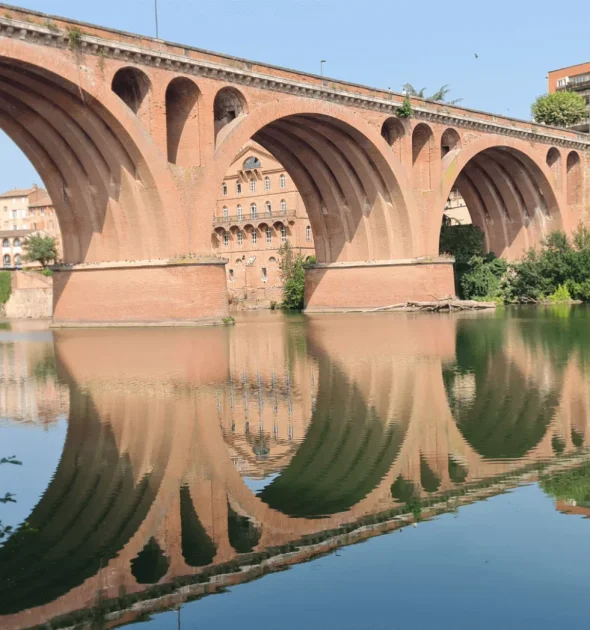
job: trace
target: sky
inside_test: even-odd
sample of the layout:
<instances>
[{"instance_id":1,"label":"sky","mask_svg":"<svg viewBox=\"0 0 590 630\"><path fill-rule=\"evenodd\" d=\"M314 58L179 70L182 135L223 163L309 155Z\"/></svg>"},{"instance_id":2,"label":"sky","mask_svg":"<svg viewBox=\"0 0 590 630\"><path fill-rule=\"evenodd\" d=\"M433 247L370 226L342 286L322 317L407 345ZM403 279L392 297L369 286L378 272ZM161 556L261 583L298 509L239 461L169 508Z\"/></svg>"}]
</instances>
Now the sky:
<instances>
[{"instance_id":1,"label":"sky","mask_svg":"<svg viewBox=\"0 0 590 630\"><path fill-rule=\"evenodd\" d=\"M381 0L365 0L361 4L347 0L296 0L289 2L274 0L158 0L159 34L162 39L307 72L319 74L320 60L325 59L324 74L329 77L399 91L406 82L433 92L445 83L452 89L449 98L462 98L463 106L524 119L530 119L530 103L547 89L546 74L550 70L590 60L588 33L590 29L590 6L586 0L571 0L561 6L549 1L497 0L493 3L470 0L405 2ZM154 0L101 0L97 2L74 0L28 0L16 5L43 12L146 35L155 35ZM4 134L0 131L0 190L28 186L41 180L26 158Z\"/></svg>"}]
</instances>

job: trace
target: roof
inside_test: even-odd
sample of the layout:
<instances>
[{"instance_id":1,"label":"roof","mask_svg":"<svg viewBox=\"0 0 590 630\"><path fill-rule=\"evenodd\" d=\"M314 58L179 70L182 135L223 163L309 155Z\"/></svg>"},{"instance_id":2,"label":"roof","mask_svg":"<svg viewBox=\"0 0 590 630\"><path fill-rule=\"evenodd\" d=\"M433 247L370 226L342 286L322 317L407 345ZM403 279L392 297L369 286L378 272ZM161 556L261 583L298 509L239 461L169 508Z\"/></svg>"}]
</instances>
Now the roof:
<instances>
[{"instance_id":1,"label":"roof","mask_svg":"<svg viewBox=\"0 0 590 630\"><path fill-rule=\"evenodd\" d=\"M22 197L27 196L38 190L38 188L30 188L26 189L13 189L6 192L0 194L0 198L5 198Z\"/></svg>"},{"instance_id":2,"label":"roof","mask_svg":"<svg viewBox=\"0 0 590 630\"><path fill-rule=\"evenodd\" d=\"M29 203L29 208L40 207L53 206L53 203L49 195L45 193L40 199L33 203Z\"/></svg>"},{"instance_id":3,"label":"roof","mask_svg":"<svg viewBox=\"0 0 590 630\"><path fill-rule=\"evenodd\" d=\"M0 230L0 239L6 238L23 237L27 236L34 232L39 232L39 230L31 229L23 229L19 230Z\"/></svg>"},{"instance_id":4,"label":"roof","mask_svg":"<svg viewBox=\"0 0 590 630\"><path fill-rule=\"evenodd\" d=\"M548 71L551 75L551 73L559 72L565 70L573 70L578 69L582 67L587 66L590 64L590 62L583 62L581 63L576 64L569 66L567 66Z\"/></svg>"}]
</instances>

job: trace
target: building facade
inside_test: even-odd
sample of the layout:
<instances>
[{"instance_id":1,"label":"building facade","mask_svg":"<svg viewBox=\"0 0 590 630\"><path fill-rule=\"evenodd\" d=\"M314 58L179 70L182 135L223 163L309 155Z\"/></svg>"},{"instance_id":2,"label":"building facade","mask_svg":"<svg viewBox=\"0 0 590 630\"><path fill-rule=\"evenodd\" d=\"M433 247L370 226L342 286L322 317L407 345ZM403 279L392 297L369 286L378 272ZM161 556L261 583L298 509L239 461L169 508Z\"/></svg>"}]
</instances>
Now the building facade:
<instances>
[{"instance_id":1,"label":"building facade","mask_svg":"<svg viewBox=\"0 0 590 630\"><path fill-rule=\"evenodd\" d=\"M282 295L282 279L279 265L280 259L279 248L288 241L306 259L315 254L312 231L303 201L292 180L281 164L269 153L254 142L249 142L238 154L227 173L216 205L212 238L213 251L219 256L229 260L226 269L227 283L230 303L251 307L268 307L272 301L280 302Z\"/></svg>"},{"instance_id":2,"label":"building facade","mask_svg":"<svg viewBox=\"0 0 590 630\"><path fill-rule=\"evenodd\" d=\"M13 189L0 195L0 230L1 260L3 268L21 267L23 258L22 243L27 236L35 232L43 232L55 238L58 244L58 250L61 254L61 242L59 226L53 203L45 190L34 184L30 189Z\"/></svg>"},{"instance_id":3,"label":"building facade","mask_svg":"<svg viewBox=\"0 0 590 630\"><path fill-rule=\"evenodd\" d=\"M590 132L590 62L588 62L548 72L548 90L550 94L557 91L573 91L582 95L585 99L588 111L588 119L572 127L575 131Z\"/></svg>"}]
</instances>

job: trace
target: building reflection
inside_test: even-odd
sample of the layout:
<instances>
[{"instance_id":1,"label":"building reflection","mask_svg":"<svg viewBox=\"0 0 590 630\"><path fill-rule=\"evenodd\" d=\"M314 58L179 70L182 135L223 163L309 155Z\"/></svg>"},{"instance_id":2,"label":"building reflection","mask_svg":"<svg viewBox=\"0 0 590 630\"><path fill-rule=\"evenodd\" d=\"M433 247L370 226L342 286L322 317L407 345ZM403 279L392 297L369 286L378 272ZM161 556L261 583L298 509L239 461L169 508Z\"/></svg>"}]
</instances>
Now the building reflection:
<instances>
[{"instance_id":1,"label":"building reflection","mask_svg":"<svg viewBox=\"0 0 590 630\"><path fill-rule=\"evenodd\" d=\"M69 391L68 433L60 463L42 498L24 525L0 548L0 625L4 628L24 628L57 620L72 624L102 615L108 627L132 621L139 616L262 574L269 569L307 560L332 548L392 530L419 515L423 517L497 493L542 474L549 479L581 466L589 443L590 380L576 321L558 324L570 340L566 349L520 319L387 315L315 316L305 320L266 313L246 320L231 328L138 330L66 330L55 332L54 354L57 378ZM31 351L12 360L30 365L37 355ZM250 490L249 480L264 480L257 491Z\"/></svg>"}]
</instances>

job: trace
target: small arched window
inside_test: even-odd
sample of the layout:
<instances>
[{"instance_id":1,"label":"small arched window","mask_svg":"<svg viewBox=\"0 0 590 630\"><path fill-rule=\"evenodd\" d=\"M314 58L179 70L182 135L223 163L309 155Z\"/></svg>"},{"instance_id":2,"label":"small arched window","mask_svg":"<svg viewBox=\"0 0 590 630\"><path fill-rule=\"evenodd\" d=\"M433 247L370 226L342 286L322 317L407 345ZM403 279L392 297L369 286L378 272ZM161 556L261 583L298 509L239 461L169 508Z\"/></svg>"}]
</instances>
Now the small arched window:
<instances>
[{"instance_id":1,"label":"small arched window","mask_svg":"<svg viewBox=\"0 0 590 630\"><path fill-rule=\"evenodd\" d=\"M254 244L254 246L257 242L257 234L256 230L253 230L252 233L252 244Z\"/></svg>"},{"instance_id":2,"label":"small arched window","mask_svg":"<svg viewBox=\"0 0 590 630\"><path fill-rule=\"evenodd\" d=\"M281 188L285 188L286 186L286 176L283 174L281 174L280 179L280 186Z\"/></svg>"},{"instance_id":3,"label":"small arched window","mask_svg":"<svg viewBox=\"0 0 590 630\"><path fill-rule=\"evenodd\" d=\"M306 242L311 242L311 230L310 226L306 226Z\"/></svg>"},{"instance_id":4,"label":"small arched window","mask_svg":"<svg viewBox=\"0 0 590 630\"><path fill-rule=\"evenodd\" d=\"M256 190L256 182L253 178L251 181L250 179L250 190L251 192L255 192Z\"/></svg>"},{"instance_id":5,"label":"small arched window","mask_svg":"<svg viewBox=\"0 0 590 630\"><path fill-rule=\"evenodd\" d=\"M3 261L4 263L4 267L10 267L11 265L11 259L10 255L6 254L4 257Z\"/></svg>"},{"instance_id":6,"label":"small arched window","mask_svg":"<svg viewBox=\"0 0 590 630\"><path fill-rule=\"evenodd\" d=\"M244 231L240 230L237 235L237 240L238 246L242 246L243 242L243 232Z\"/></svg>"},{"instance_id":7,"label":"small arched window","mask_svg":"<svg viewBox=\"0 0 590 630\"><path fill-rule=\"evenodd\" d=\"M255 219L257 216L257 207L255 203L252 203L250 206L250 214L251 218Z\"/></svg>"},{"instance_id":8,"label":"small arched window","mask_svg":"<svg viewBox=\"0 0 590 630\"><path fill-rule=\"evenodd\" d=\"M254 156L249 156L245 161L243 165L244 170L248 170L259 169L261 168L261 163L259 159Z\"/></svg>"},{"instance_id":9,"label":"small arched window","mask_svg":"<svg viewBox=\"0 0 590 630\"><path fill-rule=\"evenodd\" d=\"M272 242L272 231L270 227L269 226L266 230L266 243L269 244Z\"/></svg>"},{"instance_id":10,"label":"small arched window","mask_svg":"<svg viewBox=\"0 0 590 630\"><path fill-rule=\"evenodd\" d=\"M282 199L281 202L281 212L284 214L286 214L287 210L287 205L286 200Z\"/></svg>"},{"instance_id":11,"label":"small arched window","mask_svg":"<svg viewBox=\"0 0 590 630\"><path fill-rule=\"evenodd\" d=\"M223 209L223 218L226 219L227 219L229 215L229 211L227 207L224 206Z\"/></svg>"},{"instance_id":12,"label":"small arched window","mask_svg":"<svg viewBox=\"0 0 590 630\"><path fill-rule=\"evenodd\" d=\"M10 244L9 239L5 238L3 241L2 246L6 248L10 247Z\"/></svg>"},{"instance_id":13,"label":"small arched window","mask_svg":"<svg viewBox=\"0 0 590 630\"><path fill-rule=\"evenodd\" d=\"M21 247L21 243L20 238L19 239L18 237L14 239L13 244L14 247Z\"/></svg>"},{"instance_id":14,"label":"small arched window","mask_svg":"<svg viewBox=\"0 0 590 630\"><path fill-rule=\"evenodd\" d=\"M226 182L225 184L224 182L222 185L222 195L225 196L226 196L228 191Z\"/></svg>"},{"instance_id":15,"label":"small arched window","mask_svg":"<svg viewBox=\"0 0 590 630\"><path fill-rule=\"evenodd\" d=\"M269 259L269 263L272 263L273 264L277 262L275 257L271 256Z\"/></svg>"},{"instance_id":16,"label":"small arched window","mask_svg":"<svg viewBox=\"0 0 590 630\"><path fill-rule=\"evenodd\" d=\"M243 216L243 212L242 207L239 203L237 206L237 212L238 220L241 220Z\"/></svg>"},{"instance_id":17,"label":"small arched window","mask_svg":"<svg viewBox=\"0 0 590 630\"><path fill-rule=\"evenodd\" d=\"M271 216L272 214L272 208L271 203L270 201L266 201L265 206L265 208L267 216Z\"/></svg>"},{"instance_id":18,"label":"small arched window","mask_svg":"<svg viewBox=\"0 0 590 630\"><path fill-rule=\"evenodd\" d=\"M21 254L16 254L15 257L15 265L17 268L21 268L22 266Z\"/></svg>"},{"instance_id":19,"label":"small arched window","mask_svg":"<svg viewBox=\"0 0 590 630\"><path fill-rule=\"evenodd\" d=\"M236 185L236 192L237 194L241 194L242 190L242 186L241 182L237 182Z\"/></svg>"},{"instance_id":20,"label":"small arched window","mask_svg":"<svg viewBox=\"0 0 590 630\"><path fill-rule=\"evenodd\" d=\"M227 247L228 247L229 243L229 234L226 230L223 235L224 246Z\"/></svg>"},{"instance_id":21,"label":"small arched window","mask_svg":"<svg viewBox=\"0 0 590 630\"><path fill-rule=\"evenodd\" d=\"M281 230L281 242L284 243L286 242L287 238L287 231L286 227L282 227Z\"/></svg>"},{"instance_id":22,"label":"small arched window","mask_svg":"<svg viewBox=\"0 0 590 630\"><path fill-rule=\"evenodd\" d=\"M271 182L269 176L265 177L265 190L270 190L271 186Z\"/></svg>"}]
</instances>

